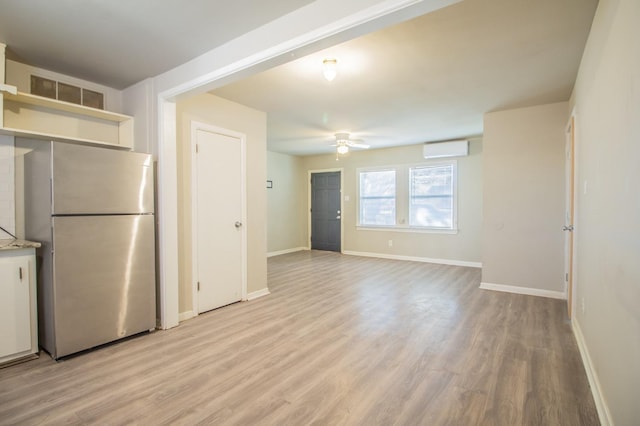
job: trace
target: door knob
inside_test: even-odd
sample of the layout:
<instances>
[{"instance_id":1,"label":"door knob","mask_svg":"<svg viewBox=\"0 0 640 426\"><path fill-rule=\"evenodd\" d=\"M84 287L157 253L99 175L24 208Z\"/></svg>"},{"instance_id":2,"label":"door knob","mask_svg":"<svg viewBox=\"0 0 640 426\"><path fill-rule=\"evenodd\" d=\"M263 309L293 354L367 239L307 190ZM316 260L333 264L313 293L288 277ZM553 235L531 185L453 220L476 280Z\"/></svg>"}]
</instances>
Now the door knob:
<instances>
[{"instance_id":1,"label":"door knob","mask_svg":"<svg viewBox=\"0 0 640 426\"><path fill-rule=\"evenodd\" d=\"M563 231L568 231L572 232L574 229L573 225L568 225L570 226L563 226Z\"/></svg>"},{"instance_id":2,"label":"door knob","mask_svg":"<svg viewBox=\"0 0 640 426\"><path fill-rule=\"evenodd\" d=\"M240 228L242 225L242 223L238 221L235 222L235 227L238 228Z\"/></svg>"}]
</instances>

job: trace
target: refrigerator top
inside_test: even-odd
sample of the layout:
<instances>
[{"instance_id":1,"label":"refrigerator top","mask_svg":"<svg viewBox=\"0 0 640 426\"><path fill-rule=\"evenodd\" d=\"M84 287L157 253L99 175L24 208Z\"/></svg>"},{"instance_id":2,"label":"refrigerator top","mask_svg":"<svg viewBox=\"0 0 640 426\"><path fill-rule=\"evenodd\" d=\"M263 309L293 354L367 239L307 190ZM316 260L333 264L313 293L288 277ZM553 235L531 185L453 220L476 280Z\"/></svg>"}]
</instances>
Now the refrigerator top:
<instances>
[{"instance_id":1,"label":"refrigerator top","mask_svg":"<svg viewBox=\"0 0 640 426\"><path fill-rule=\"evenodd\" d=\"M52 142L51 172L52 215L145 214L154 212L154 189L153 163L151 155L112 149Z\"/></svg>"}]
</instances>

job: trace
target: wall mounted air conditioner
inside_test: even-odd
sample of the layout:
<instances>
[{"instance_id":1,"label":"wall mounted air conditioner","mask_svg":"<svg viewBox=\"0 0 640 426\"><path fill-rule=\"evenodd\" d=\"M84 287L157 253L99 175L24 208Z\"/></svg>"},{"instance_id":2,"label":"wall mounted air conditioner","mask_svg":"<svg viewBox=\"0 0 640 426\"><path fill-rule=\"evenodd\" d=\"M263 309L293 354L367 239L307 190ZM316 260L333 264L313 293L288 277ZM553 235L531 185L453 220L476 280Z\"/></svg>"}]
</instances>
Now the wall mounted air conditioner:
<instances>
[{"instance_id":1,"label":"wall mounted air conditioner","mask_svg":"<svg viewBox=\"0 0 640 426\"><path fill-rule=\"evenodd\" d=\"M425 143L423 149L423 155L425 159L446 158L444 157L468 156L468 140L453 140L455 141L435 142Z\"/></svg>"}]
</instances>

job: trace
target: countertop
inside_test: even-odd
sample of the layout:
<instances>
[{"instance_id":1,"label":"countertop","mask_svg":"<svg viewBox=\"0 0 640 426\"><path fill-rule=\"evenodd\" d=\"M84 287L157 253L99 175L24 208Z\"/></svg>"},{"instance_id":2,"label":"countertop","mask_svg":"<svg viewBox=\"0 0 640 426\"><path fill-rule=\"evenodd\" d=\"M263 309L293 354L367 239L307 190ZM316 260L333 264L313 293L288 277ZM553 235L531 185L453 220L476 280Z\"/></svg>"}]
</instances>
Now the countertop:
<instances>
[{"instance_id":1,"label":"countertop","mask_svg":"<svg viewBox=\"0 0 640 426\"><path fill-rule=\"evenodd\" d=\"M37 248L41 247L41 243L24 240L16 239L0 239L0 251L7 250L12 250L28 248Z\"/></svg>"}]
</instances>

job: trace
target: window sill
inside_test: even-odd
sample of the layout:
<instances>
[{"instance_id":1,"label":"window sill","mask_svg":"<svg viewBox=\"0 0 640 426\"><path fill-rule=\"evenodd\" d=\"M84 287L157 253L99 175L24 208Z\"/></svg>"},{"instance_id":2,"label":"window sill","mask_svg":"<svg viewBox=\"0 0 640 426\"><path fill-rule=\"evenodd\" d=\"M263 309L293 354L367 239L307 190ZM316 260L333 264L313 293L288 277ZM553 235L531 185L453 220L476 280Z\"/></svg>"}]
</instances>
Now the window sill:
<instances>
[{"instance_id":1,"label":"window sill","mask_svg":"<svg viewBox=\"0 0 640 426\"><path fill-rule=\"evenodd\" d=\"M355 227L357 231L377 231L394 232L432 234L445 234L454 235L458 233L458 228L452 229L426 228L417 227L401 226L361 226L359 225Z\"/></svg>"}]
</instances>

